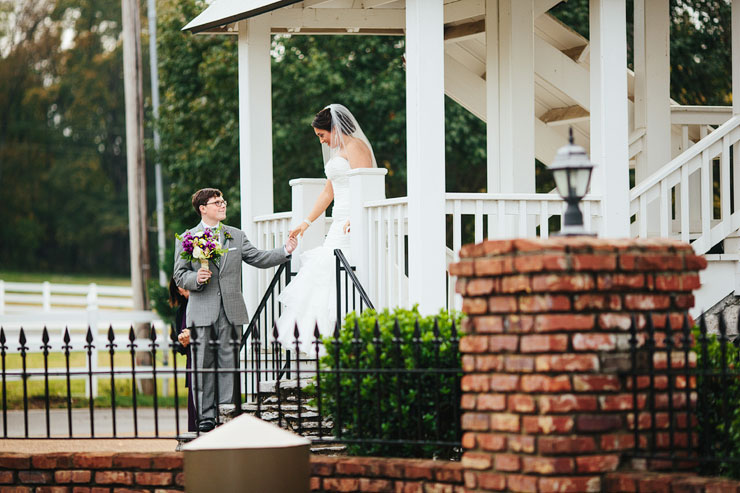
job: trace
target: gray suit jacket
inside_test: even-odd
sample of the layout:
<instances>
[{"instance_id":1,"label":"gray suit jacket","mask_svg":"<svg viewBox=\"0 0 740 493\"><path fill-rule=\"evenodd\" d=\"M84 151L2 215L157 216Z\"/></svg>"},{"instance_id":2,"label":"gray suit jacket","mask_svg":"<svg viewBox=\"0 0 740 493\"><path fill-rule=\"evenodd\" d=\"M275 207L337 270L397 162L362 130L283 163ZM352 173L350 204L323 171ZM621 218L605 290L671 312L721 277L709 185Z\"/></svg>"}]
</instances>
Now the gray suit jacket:
<instances>
[{"instance_id":1,"label":"gray suit jacket","mask_svg":"<svg viewBox=\"0 0 740 493\"><path fill-rule=\"evenodd\" d=\"M175 251L174 278L177 285L190 291L186 314L186 326L207 326L216 323L222 302L229 322L234 325L242 325L248 323L248 316L241 290L241 261L260 268L266 268L278 265L291 259L282 246L272 250L259 250L250 243L243 231L222 224L221 244L227 251L217 262L209 261L209 267L213 274L208 284L197 284L197 270L201 267L198 261L188 261L179 257L183 250L181 241L176 240ZM194 233L203 229L202 223L187 231ZM224 232L228 232L232 239L224 239Z\"/></svg>"}]
</instances>

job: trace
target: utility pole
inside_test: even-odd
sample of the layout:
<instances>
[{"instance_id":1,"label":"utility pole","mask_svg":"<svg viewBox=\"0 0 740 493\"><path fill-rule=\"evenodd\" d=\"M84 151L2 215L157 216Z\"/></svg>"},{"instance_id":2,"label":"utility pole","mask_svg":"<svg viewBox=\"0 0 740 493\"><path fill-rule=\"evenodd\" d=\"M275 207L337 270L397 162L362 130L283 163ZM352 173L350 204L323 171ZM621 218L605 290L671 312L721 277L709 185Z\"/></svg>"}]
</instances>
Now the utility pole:
<instances>
[{"instance_id":1,"label":"utility pole","mask_svg":"<svg viewBox=\"0 0 740 493\"><path fill-rule=\"evenodd\" d=\"M147 218L146 191L146 176L144 146L144 131L143 90L140 11L138 0L122 0L122 23L124 78L128 193L131 275L134 310L148 310L146 291L146 283L150 276ZM149 338L149 325L139 323L136 327L136 337L143 342ZM149 352L140 351L137 355L137 364L151 364L151 356ZM149 386L142 382L142 389L146 394ZM148 345L140 344L140 349L148 349Z\"/></svg>"},{"instance_id":2,"label":"utility pole","mask_svg":"<svg viewBox=\"0 0 740 493\"><path fill-rule=\"evenodd\" d=\"M153 115L155 122L159 117L158 57L157 52L156 11L156 0L148 0L148 6L147 11L149 32L151 90ZM164 265L165 245L165 223L164 216L162 170L161 164L157 156L155 166L156 210L157 224L157 238L159 273L159 282L162 287L167 286L167 281L163 266ZM156 125L153 132L154 149L158 156L160 147L160 138Z\"/></svg>"}]
</instances>

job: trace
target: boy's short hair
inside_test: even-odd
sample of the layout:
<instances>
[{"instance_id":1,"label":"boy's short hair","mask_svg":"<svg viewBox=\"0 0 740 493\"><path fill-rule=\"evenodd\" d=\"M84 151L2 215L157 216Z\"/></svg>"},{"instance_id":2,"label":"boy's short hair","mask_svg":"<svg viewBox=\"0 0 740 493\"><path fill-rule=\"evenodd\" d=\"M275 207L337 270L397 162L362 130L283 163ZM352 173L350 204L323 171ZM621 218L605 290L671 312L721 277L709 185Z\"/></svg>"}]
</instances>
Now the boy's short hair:
<instances>
[{"instance_id":1,"label":"boy's short hair","mask_svg":"<svg viewBox=\"0 0 740 493\"><path fill-rule=\"evenodd\" d=\"M197 215L201 218L201 213L199 207L202 205L206 205L211 198L216 197L224 197L221 191L217 189L213 188L205 188L195 192L192 196L192 204Z\"/></svg>"}]
</instances>

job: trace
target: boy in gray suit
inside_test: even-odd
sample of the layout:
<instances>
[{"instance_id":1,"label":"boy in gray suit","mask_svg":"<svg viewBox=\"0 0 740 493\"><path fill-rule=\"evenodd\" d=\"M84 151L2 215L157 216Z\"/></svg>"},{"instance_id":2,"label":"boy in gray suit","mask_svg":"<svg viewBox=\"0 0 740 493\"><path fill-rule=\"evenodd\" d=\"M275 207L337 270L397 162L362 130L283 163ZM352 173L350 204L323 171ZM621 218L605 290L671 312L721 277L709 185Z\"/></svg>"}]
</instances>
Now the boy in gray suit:
<instances>
[{"instance_id":1,"label":"boy in gray suit","mask_svg":"<svg viewBox=\"0 0 740 493\"><path fill-rule=\"evenodd\" d=\"M248 240L244 232L221 223L226 217L227 203L219 189L207 188L194 192L191 203L202 221L188 232L194 233L208 228L219 229L221 247L227 251L218 259L209 261L209 269L201 268L199 262L182 259L180 255L183 251L182 242L176 240L175 253L174 278L178 286L191 291L186 313L186 327L194 327L199 345L194 360L196 369L215 368L215 358L218 358L218 368L235 368L233 348L229 343L232 325L236 327L236 333L241 336L242 325L248 323L248 315L241 291L241 261L260 268L268 268L288 261L297 244L296 238L288 239L285 246L270 250L258 250ZM204 372L197 375L198 384L197 389L199 406L198 429L206 433L214 428L218 404L232 403L233 377L231 372L218 373L219 396L216 400L214 373ZM208 344L210 326L215 326L219 344L216 355Z\"/></svg>"}]
</instances>

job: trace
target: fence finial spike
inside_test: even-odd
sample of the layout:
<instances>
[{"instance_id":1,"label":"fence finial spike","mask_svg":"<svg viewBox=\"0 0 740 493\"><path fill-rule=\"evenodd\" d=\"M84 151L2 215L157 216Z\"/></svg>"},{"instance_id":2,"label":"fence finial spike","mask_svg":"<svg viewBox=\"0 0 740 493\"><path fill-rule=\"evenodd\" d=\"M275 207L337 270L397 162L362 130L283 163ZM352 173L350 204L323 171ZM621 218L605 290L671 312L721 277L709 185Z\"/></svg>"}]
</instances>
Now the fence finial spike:
<instances>
[{"instance_id":1,"label":"fence finial spike","mask_svg":"<svg viewBox=\"0 0 740 493\"><path fill-rule=\"evenodd\" d=\"M48 330L46 326L44 326L42 334L42 339L43 345L40 349L44 349L44 347L49 345L48 344L49 340L50 340Z\"/></svg>"},{"instance_id":2,"label":"fence finial spike","mask_svg":"<svg viewBox=\"0 0 740 493\"><path fill-rule=\"evenodd\" d=\"M113 342L115 338L115 334L113 330L112 325L109 325L108 333L107 335L109 342Z\"/></svg>"},{"instance_id":3,"label":"fence finial spike","mask_svg":"<svg viewBox=\"0 0 740 493\"><path fill-rule=\"evenodd\" d=\"M3 327L0 327L0 344L4 345L5 344L7 339L6 338L5 332Z\"/></svg>"},{"instance_id":4,"label":"fence finial spike","mask_svg":"<svg viewBox=\"0 0 740 493\"><path fill-rule=\"evenodd\" d=\"M19 343L24 347L27 341L23 327L21 327L20 330L19 339Z\"/></svg>"},{"instance_id":5,"label":"fence finial spike","mask_svg":"<svg viewBox=\"0 0 740 493\"><path fill-rule=\"evenodd\" d=\"M65 331L64 333L63 340L65 343L65 345L69 345L69 343L71 339L69 333L68 327L65 327Z\"/></svg>"}]
</instances>

